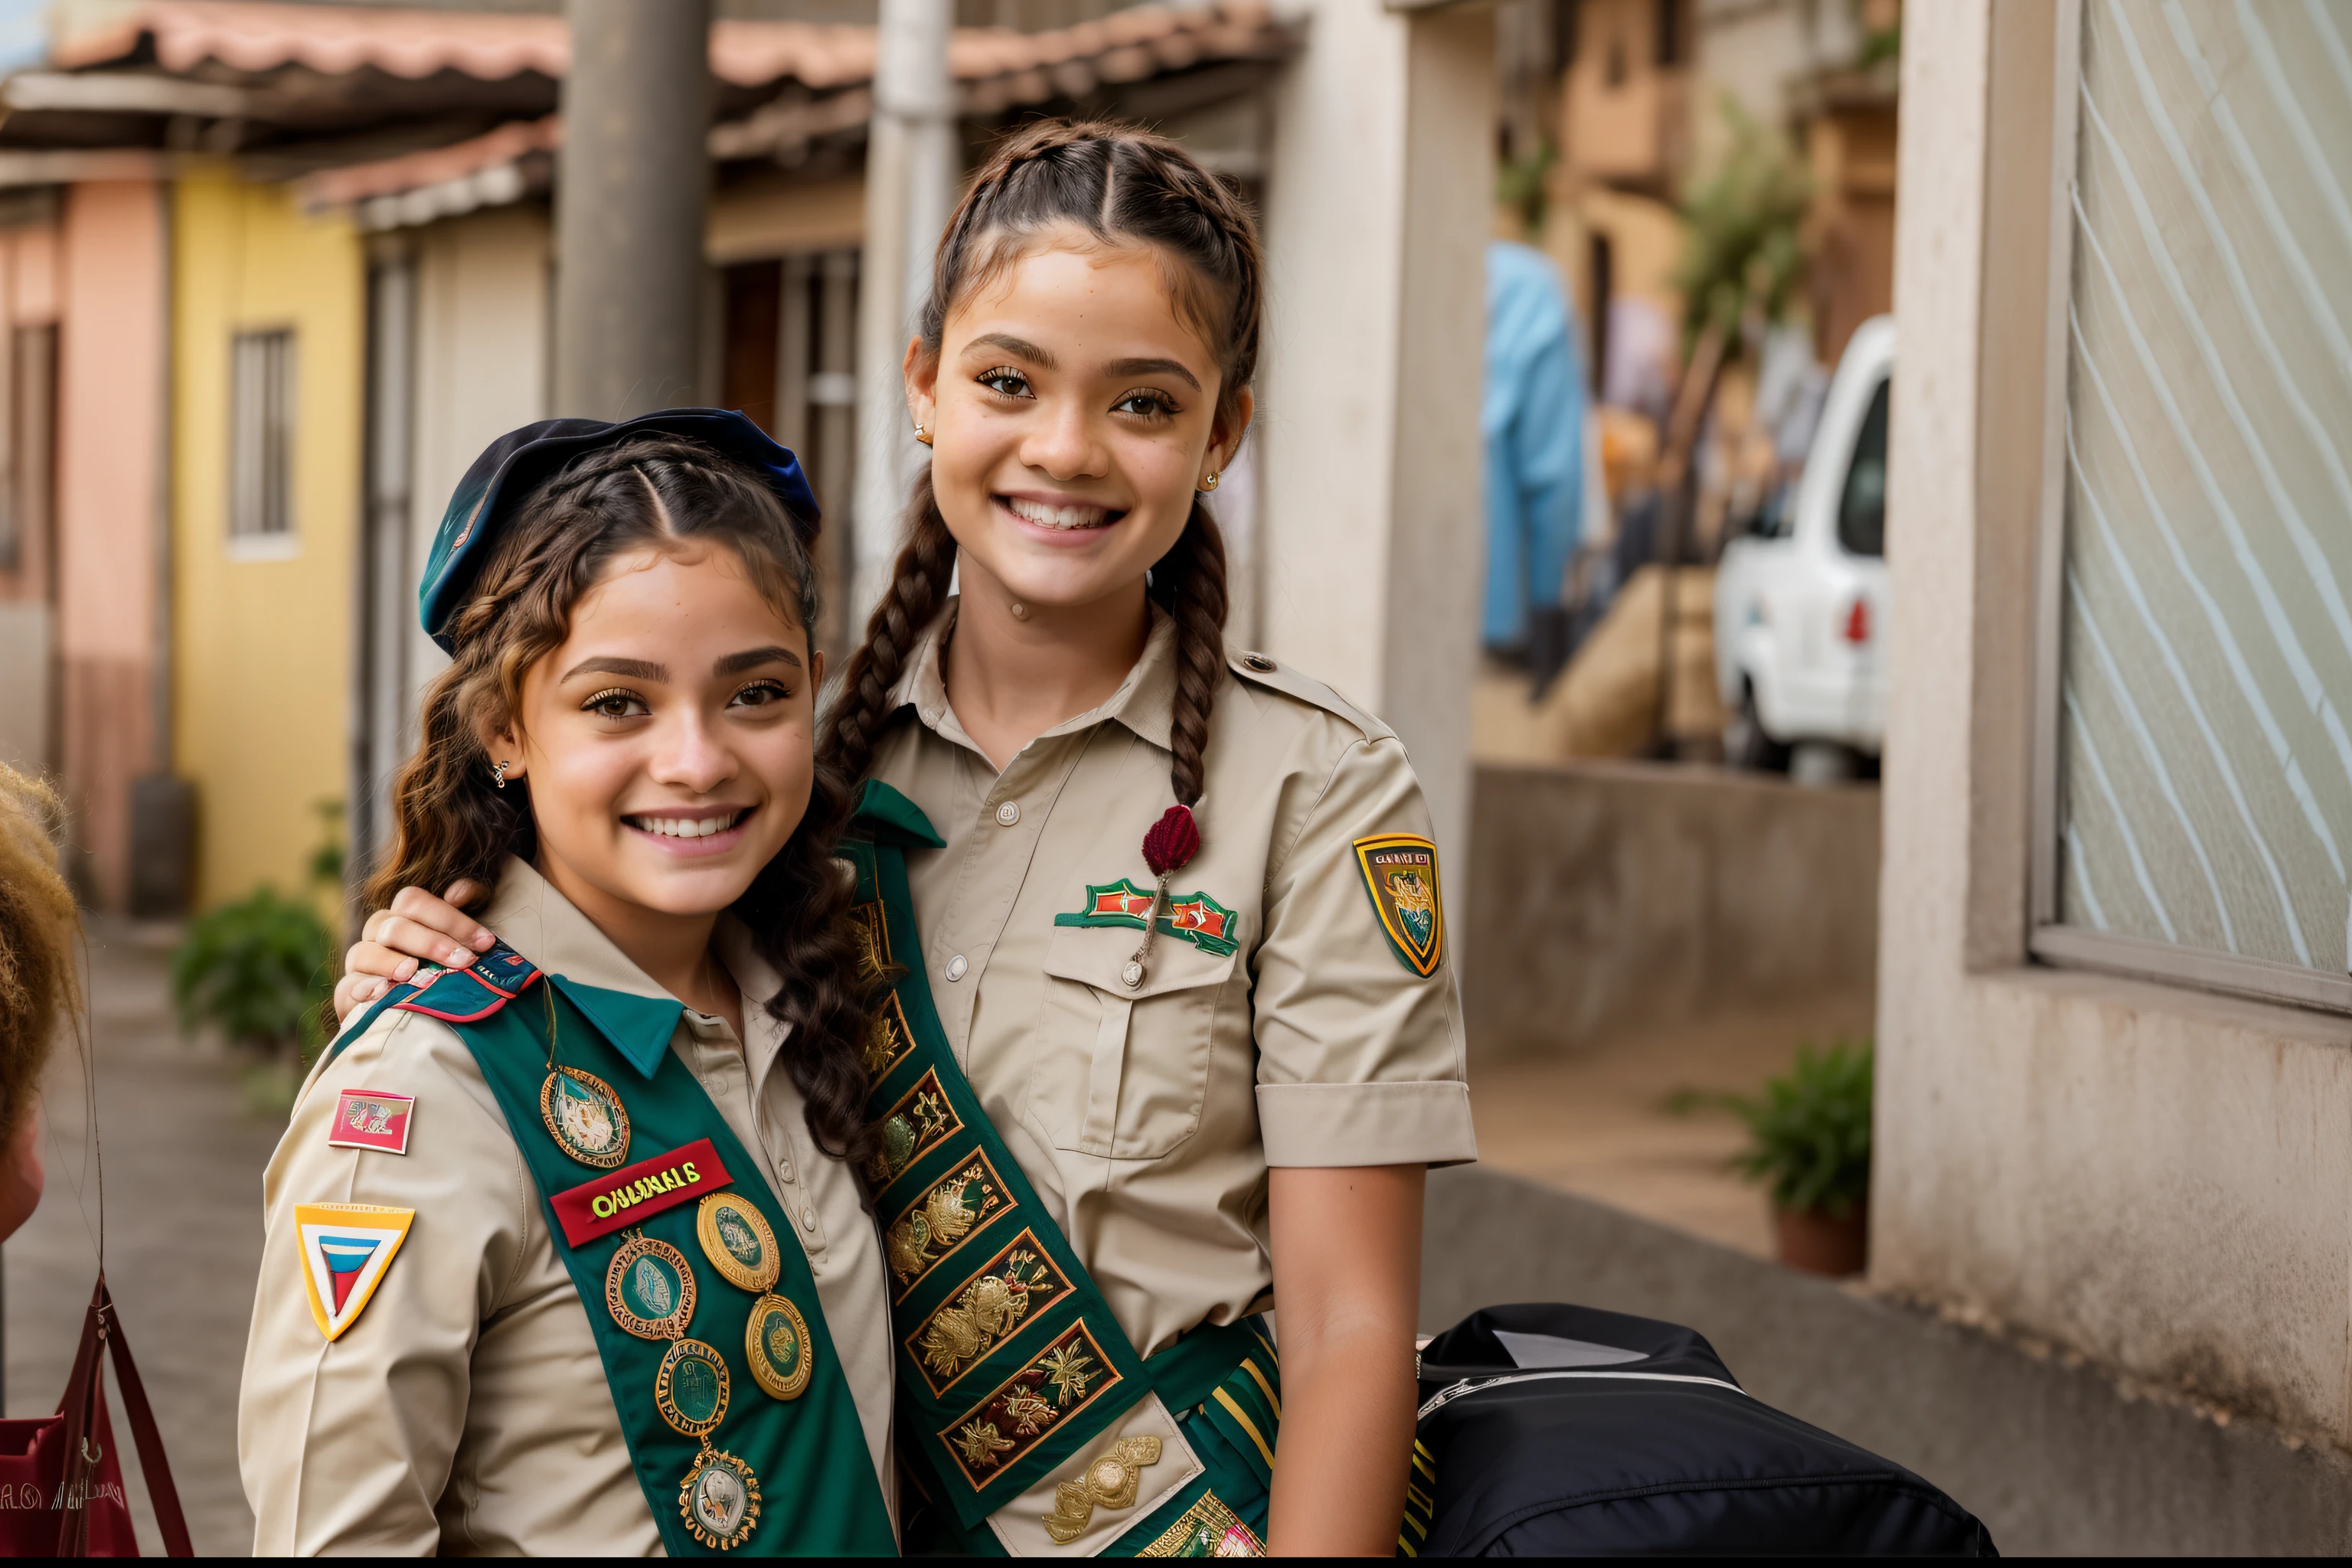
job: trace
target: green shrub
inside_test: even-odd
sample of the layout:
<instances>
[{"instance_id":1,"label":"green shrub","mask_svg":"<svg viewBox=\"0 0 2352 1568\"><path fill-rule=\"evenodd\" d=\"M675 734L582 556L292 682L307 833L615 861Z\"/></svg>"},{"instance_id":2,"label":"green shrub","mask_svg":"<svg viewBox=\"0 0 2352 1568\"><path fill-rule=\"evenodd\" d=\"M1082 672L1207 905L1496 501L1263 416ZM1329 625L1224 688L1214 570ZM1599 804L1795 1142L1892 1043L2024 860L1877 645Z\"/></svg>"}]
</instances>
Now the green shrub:
<instances>
[{"instance_id":1,"label":"green shrub","mask_svg":"<svg viewBox=\"0 0 2352 1568\"><path fill-rule=\"evenodd\" d=\"M1841 1219L1867 1201L1870 1176L1873 1048L1867 1040L1855 1044L1838 1042L1823 1054L1801 1046L1792 1071L1768 1081L1759 1098L1684 1089L1672 1098L1670 1108L1681 1110L1709 1103L1730 1110L1747 1124L1751 1142L1732 1163L1750 1181L1769 1182L1773 1205L1780 1210L1819 1210Z\"/></svg>"},{"instance_id":2,"label":"green shrub","mask_svg":"<svg viewBox=\"0 0 2352 1568\"><path fill-rule=\"evenodd\" d=\"M186 940L173 957L173 991L183 1030L191 1033L205 1023L215 1026L229 1041L271 1058L305 1058L324 1042L322 1012L331 992L333 942L313 903L262 887L244 900L217 908L191 921Z\"/></svg>"}]
</instances>

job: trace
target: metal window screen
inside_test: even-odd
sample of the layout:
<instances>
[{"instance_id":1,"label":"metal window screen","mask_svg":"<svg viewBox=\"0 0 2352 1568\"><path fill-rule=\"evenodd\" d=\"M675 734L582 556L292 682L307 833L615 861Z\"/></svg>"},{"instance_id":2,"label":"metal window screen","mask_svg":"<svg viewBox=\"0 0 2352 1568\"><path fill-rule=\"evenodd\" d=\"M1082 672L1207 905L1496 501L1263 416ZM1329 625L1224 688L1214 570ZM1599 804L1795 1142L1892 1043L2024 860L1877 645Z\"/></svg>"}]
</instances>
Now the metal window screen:
<instances>
[{"instance_id":1,"label":"metal window screen","mask_svg":"<svg viewBox=\"0 0 2352 1568\"><path fill-rule=\"evenodd\" d=\"M2352 10L2320 0L2084 0L2073 216L2058 759L2057 919L2066 926L2343 976L2347 966L2347 863L2352 863Z\"/></svg>"},{"instance_id":2,"label":"metal window screen","mask_svg":"<svg viewBox=\"0 0 2352 1568\"><path fill-rule=\"evenodd\" d=\"M285 534L291 529L290 489L293 334L286 330L237 333L233 341L230 435L230 492L229 530L232 537Z\"/></svg>"}]
</instances>

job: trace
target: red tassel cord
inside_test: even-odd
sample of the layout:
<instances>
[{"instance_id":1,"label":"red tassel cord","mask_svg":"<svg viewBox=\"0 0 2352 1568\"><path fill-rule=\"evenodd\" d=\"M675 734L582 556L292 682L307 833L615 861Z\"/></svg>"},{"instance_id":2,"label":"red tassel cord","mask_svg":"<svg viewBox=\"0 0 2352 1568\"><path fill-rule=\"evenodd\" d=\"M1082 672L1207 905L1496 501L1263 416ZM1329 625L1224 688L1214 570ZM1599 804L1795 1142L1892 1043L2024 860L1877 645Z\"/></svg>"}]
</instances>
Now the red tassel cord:
<instances>
[{"instance_id":1,"label":"red tassel cord","mask_svg":"<svg viewBox=\"0 0 2352 1568\"><path fill-rule=\"evenodd\" d=\"M1146 921L1144 941L1121 971L1121 981L1131 989L1139 987L1148 974L1148 965L1160 915L1166 903L1171 876L1196 857L1202 843L1196 821L1188 806L1180 804L1170 808L1145 834L1141 847L1147 865L1159 879L1153 903Z\"/></svg>"}]
</instances>

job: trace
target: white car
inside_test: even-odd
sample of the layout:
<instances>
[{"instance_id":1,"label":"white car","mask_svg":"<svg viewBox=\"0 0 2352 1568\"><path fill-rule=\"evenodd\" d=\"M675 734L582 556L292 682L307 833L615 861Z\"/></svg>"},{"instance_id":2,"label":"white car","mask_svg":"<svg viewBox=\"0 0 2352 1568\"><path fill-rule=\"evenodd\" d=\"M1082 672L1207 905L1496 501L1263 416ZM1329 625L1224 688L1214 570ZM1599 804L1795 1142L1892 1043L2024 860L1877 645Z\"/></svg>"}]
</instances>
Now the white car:
<instances>
[{"instance_id":1,"label":"white car","mask_svg":"<svg viewBox=\"0 0 2352 1568\"><path fill-rule=\"evenodd\" d=\"M1855 329L1827 391L1814 439L1791 503L1761 530L1731 541L1721 555L1714 587L1714 642L1718 686L1731 719L1726 732L1727 760L1738 766L1773 766L1786 754L1795 776L1816 779L1849 776L1863 757L1877 757L1883 742L1886 678L1882 647L1889 591L1884 541L1889 389L1895 342L1895 319L1882 314Z\"/></svg>"}]
</instances>

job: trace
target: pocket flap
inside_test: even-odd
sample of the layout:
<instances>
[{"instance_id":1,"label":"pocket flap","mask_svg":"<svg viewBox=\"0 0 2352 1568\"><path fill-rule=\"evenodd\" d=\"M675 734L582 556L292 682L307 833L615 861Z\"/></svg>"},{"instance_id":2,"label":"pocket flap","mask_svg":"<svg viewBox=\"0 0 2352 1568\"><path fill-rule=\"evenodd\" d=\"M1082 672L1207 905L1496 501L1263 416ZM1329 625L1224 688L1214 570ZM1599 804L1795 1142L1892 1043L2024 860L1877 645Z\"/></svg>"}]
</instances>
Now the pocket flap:
<instances>
[{"instance_id":1,"label":"pocket flap","mask_svg":"<svg viewBox=\"0 0 2352 1568\"><path fill-rule=\"evenodd\" d=\"M1054 931L1043 967L1047 975L1080 982L1113 996L1137 1000L1203 986L1221 984L1232 975L1238 952L1213 953L1163 930L1155 937L1142 984L1130 987L1122 981L1121 973L1142 943L1144 933L1139 928L1117 926L1079 927L1059 927Z\"/></svg>"}]
</instances>

